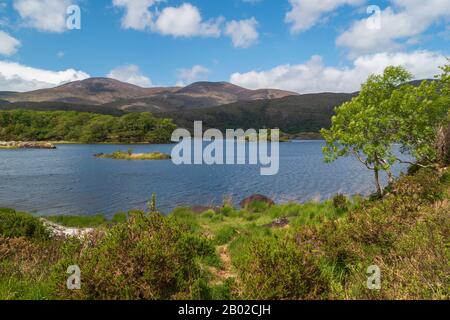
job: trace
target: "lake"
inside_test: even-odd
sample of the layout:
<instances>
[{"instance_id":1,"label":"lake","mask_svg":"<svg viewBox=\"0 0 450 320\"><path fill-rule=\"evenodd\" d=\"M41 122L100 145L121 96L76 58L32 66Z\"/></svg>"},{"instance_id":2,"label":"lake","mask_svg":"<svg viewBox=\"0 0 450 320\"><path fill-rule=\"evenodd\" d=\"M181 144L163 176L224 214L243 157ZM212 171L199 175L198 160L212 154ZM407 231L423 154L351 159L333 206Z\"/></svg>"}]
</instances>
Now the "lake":
<instances>
[{"instance_id":1,"label":"lake","mask_svg":"<svg viewBox=\"0 0 450 320\"><path fill-rule=\"evenodd\" d=\"M117 212L144 208L151 197L152 193L156 193L158 208L166 213L178 206L199 205L220 205L225 197L231 197L236 204L246 197L256 193L267 195L279 203L294 201L323 200L331 197L337 193L366 195L374 191L373 175L354 158L343 158L331 164L326 164L323 160L322 149L324 141L300 141L280 144L280 170L276 176L260 176L260 166L250 165L232 165L212 166L202 165L176 166L170 161L127 161L93 158L94 153L109 153L119 150L126 150L131 146L119 145L58 145L57 150L0 150L0 206L45 215L87 215L101 213L109 217ZM134 152L139 153L159 151L170 154L174 145L132 145ZM394 170L397 174L406 167L398 166Z\"/></svg>"}]
</instances>

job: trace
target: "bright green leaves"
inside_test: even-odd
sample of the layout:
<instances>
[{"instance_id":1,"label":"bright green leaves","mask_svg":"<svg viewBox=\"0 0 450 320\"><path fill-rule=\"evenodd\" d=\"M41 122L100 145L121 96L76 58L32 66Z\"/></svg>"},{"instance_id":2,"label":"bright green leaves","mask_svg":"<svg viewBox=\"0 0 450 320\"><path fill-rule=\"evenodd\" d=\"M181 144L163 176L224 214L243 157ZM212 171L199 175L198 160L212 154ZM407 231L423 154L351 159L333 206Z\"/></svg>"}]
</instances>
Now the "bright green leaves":
<instances>
[{"instance_id":1,"label":"bright green leaves","mask_svg":"<svg viewBox=\"0 0 450 320\"><path fill-rule=\"evenodd\" d=\"M400 144L402 152L414 157L419 161L429 163L436 160L436 149L434 143L438 129L448 122L450 82L450 66L444 66L442 75L435 82L425 81L419 86L415 87L406 83L412 78L410 73L401 67L387 67L382 75L371 75L363 86L359 95L336 109L336 114L332 119L332 126L329 130L323 129L322 133L327 143L323 150L326 161L333 161L342 156L353 155L369 169L377 171L382 170L386 171L391 179L390 168L397 162L404 162L393 149L393 145ZM378 172L375 177L378 181Z\"/></svg>"}]
</instances>

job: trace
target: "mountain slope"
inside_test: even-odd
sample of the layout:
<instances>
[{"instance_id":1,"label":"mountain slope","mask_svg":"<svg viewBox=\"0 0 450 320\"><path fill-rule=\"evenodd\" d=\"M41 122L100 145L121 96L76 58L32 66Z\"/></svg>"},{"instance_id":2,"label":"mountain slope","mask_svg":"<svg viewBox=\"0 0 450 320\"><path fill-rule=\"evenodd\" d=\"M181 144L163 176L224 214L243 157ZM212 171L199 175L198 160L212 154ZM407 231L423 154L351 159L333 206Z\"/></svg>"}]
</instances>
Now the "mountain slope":
<instances>
[{"instance_id":1,"label":"mountain slope","mask_svg":"<svg viewBox=\"0 0 450 320\"><path fill-rule=\"evenodd\" d=\"M203 121L204 127L211 128L216 128L222 130L236 128L248 129L249 128L279 128L284 132L288 133L309 132L317 132L322 128L329 127L331 118L334 114L334 108L350 100L357 94L333 93L321 93L286 97L277 99L239 102L221 106L208 108L183 110L156 113L157 116L172 118L179 127L184 127L192 130L193 121Z\"/></svg>"},{"instance_id":2,"label":"mountain slope","mask_svg":"<svg viewBox=\"0 0 450 320\"><path fill-rule=\"evenodd\" d=\"M68 83L54 88L44 89L22 93L7 94L4 98L11 102L56 102L79 103L103 104L115 101L121 99L126 99L142 97L171 92L178 88L144 88L112 79L106 78L91 78L85 80Z\"/></svg>"},{"instance_id":3,"label":"mountain slope","mask_svg":"<svg viewBox=\"0 0 450 320\"><path fill-rule=\"evenodd\" d=\"M91 78L85 80L73 82L53 88L22 93L6 92L0 92L0 98L14 103L21 102L61 102L65 103L105 105L116 109L134 111L147 111L170 110L181 108L205 107L216 106L244 100L253 100L279 98L291 95L296 95L296 93L272 89L250 90L225 82L197 82L183 88L175 87L145 88L108 78Z\"/></svg>"}]
</instances>

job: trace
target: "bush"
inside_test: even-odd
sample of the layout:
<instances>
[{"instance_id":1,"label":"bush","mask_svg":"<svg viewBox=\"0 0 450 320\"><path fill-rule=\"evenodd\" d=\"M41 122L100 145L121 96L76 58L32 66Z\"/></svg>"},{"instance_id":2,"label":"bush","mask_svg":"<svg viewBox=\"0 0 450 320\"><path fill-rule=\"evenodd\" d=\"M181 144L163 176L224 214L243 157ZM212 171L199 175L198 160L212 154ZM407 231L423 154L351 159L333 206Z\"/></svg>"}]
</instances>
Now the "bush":
<instances>
[{"instance_id":1,"label":"bush","mask_svg":"<svg viewBox=\"0 0 450 320\"><path fill-rule=\"evenodd\" d=\"M50 233L39 218L34 217L29 214L17 212L13 210L7 209L0 209L0 236L8 238L12 238L25 237L30 239L39 240L46 240L50 238Z\"/></svg>"},{"instance_id":2,"label":"bush","mask_svg":"<svg viewBox=\"0 0 450 320\"><path fill-rule=\"evenodd\" d=\"M346 196L342 194L338 194L333 197L333 204L334 208L340 211L347 211L350 203Z\"/></svg>"},{"instance_id":3,"label":"bush","mask_svg":"<svg viewBox=\"0 0 450 320\"><path fill-rule=\"evenodd\" d=\"M128 218L127 213L121 212L117 213L116 213L111 220L111 221L113 224L117 224L126 222Z\"/></svg>"},{"instance_id":4,"label":"bush","mask_svg":"<svg viewBox=\"0 0 450 320\"><path fill-rule=\"evenodd\" d=\"M95 299L169 299L190 298L193 285L204 277L200 267L199 260L215 253L215 249L207 239L184 231L182 227L174 221L155 213L148 215L142 212L133 212L126 223L119 224L103 235L93 235L84 249L79 254L71 252L67 258L63 269L72 264L80 265L83 281L82 289L78 292L68 292L61 286L61 294L72 298Z\"/></svg>"},{"instance_id":5,"label":"bush","mask_svg":"<svg viewBox=\"0 0 450 320\"><path fill-rule=\"evenodd\" d=\"M437 171L433 169L427 168L417 171L414 175L404 176L392 187L392 193L398 196L405 197L401 200L403 201L407 200L405 198L412 200L423 202L430 202L443 199L444 195L444 191L440 183L440 177Z\"/></svg>"},{"instance_id":6,"label":"bush","mask_svg":"<svg viewBox=\"0 0 450 320\"><path fill-rule=\"evenodd\" d=\"M245 299L300 299L315 298L319 297L325 288L323 282L320 277L320 272L315 266L315 257L309 252L308 248L297 246L295 242L290 239L281 239L274 238L270 239L261 239L253 241L247 248L244 258L236 264L243 289L243 294Z\"/></svg>"}]
</instances>

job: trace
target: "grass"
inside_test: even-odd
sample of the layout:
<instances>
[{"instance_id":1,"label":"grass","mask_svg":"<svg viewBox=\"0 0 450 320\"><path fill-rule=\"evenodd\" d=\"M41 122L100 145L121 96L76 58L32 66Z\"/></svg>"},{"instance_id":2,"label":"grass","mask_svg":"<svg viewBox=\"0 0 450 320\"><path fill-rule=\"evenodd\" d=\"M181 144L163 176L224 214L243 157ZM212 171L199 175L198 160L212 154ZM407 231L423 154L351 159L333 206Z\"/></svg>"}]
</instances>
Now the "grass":
<instances>
[{"instance_id":1,"label":"grass","mask_svg":"<svg viewBox=\"0 0 450 320\"><path fill-rule=\"evenodd\" d=\"M87 217L51 217L52 221L72 227L100 227L87 239L50 239L30 230L40 230L40 220L29 215L5 209L0 209L0 220L8 221L8 228L0 229L0 298L11 299L450 299L448 263L450 259L450 170L439 171L431 170L420 170L413 175L401 177L395 184L389 187L389 194L382 199L346 198L342 194L322 203L292 203L267 207L258 206L256 211L238 210L225 205L217 212L211 210L200 214L192 212L189 208L178 208L165 217L156 213L135 212L118 214L110 222L101 216ZM81 267L83 278L82 290L74 292L65 289L66 267L76 263ZM367 266L378 265L382 272L382 290L367 289ZM287 226L273 227L271 223L280 218L289 222Z\"/></svg>"},{"instance_id":2,"label":"grass","mask_svg":"<svg viewBox=\"0 0 450 320\"><path fill-rule=\"evenodd\" d=\"M102 154L94 155L98 158L110 159L123 160L170 160L172 156L162 153L158 152L148 153L141 153L137 154L133 153L120 151L116 151L116 152L109 154Z\"/></svg>"}]
</instances>

